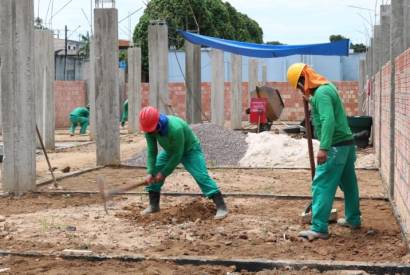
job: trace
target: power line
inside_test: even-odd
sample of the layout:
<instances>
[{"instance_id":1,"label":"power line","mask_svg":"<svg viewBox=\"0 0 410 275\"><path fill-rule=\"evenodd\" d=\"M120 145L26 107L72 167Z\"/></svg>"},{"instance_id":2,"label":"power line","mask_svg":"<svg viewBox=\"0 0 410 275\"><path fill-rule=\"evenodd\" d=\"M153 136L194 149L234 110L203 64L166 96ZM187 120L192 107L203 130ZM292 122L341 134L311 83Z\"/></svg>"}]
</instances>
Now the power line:
<instances>
[{"instance_id":1,"label":"power line","mask_svg":"<svg viewBox=\"0 0 410 275\"><path fill-rule=\"evenodd\" d=\"M142 7L138 9L131 13L127 16L118 21L119 24L130 17L131 16L133 15L142 9Z\"/></svg>"},{"instance_id":2,"label":"power line","mask_svg":"<svg viewBox=\"0 0 410 275\"><path fill-rule=\"evenodd\" d=\"M56 12L52 15L52 18L60 12L74 0L70 0Z\"/></svg>"}]
</instances>

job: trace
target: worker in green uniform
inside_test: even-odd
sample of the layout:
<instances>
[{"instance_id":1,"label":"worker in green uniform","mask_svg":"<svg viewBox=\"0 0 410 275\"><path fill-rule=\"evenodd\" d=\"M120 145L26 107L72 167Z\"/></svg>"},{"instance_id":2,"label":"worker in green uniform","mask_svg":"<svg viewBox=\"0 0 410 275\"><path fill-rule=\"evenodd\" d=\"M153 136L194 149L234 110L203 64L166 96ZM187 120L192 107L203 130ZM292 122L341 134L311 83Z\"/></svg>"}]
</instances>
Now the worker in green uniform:
<instances>
[{"instance_id":1,"label":"worker in green uniform","mask_svg":"<svg viewBox=\"0 0 410 275\"><path fill-rule=\"evenodd\" d=\"M210 177L208 173L204 156L199 140L187 123L183 120L175 116L169 116L162 114L154 107L149 106L143 108L139 114L140 128L145 134L147 145L147 174L146 183L149 184L146 189L149 193L149 205L141 214L148 214L160 211L159 210L160 191L165 179L172 173L179 163L182 163L187 171L193 176L205 197L210 198L214 201L217 209L214 219L222 219L227 216L228 211L221 193L214 180ZM158 152L158 144L165 150Z\"/></svg>"},{"instance_id":2,"label":"worker in green uniform","mask_svg":"<svg viewBox=\"0 0 410 275\"><path fill-rule=\"evenodd\" d=\"M356 229L361 226L361 216L359 204L359 193L355 169L356 152L352 133L349 127L344 107L337 90L335 86L322 76L316 73L312 68L305 64L301 63L297 63L290 66L288 70L288 80L292 88L301 90L305 100L309 101L312 109L314 127L316 136L320 141L320 149L317 155L317 165L312 185L312 224L310 230L300 232L299 236L307 238L310 240L328 238L328 220L332 207L337 187L339 186L344 193L345 209L345 218L337 220L339 225Z\"/></svg>"},{"instance_id":3,"label":"worker in green uniform","mask_svg":"<svg viewBox=\"0 0 410 275\"><path fill-rule=\"evenodd\" d=\"M69 118L71 123L70 132L70 136L74 136L77 125L80 124L81 128L80 130L80 134L86 134L86 131L89 124L89 110L90 108L88 104L86 107L78 107L76 108L70 113Z\"/></svg>"},{"instance_id":4,"label":"worker in green uniform","mask_svg":"<svg viewBox=\"0 0 410 275\"><path fill-rule=\"evenodd\" d=\"M127 120L128 122L128 98L123 104L123 110L121 118L121 126L124 127L126 122Z\"/></svg>"}]
</instances>

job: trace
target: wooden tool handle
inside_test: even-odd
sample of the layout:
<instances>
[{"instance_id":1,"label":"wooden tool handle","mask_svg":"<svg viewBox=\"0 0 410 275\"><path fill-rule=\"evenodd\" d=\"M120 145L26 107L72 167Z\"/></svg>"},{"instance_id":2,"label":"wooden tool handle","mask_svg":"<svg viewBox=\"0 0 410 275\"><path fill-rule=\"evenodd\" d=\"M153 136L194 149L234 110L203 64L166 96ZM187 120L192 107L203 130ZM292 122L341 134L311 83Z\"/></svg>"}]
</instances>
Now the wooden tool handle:
<instances>
[{"instance_id":1,"label":"wooden tool handle","mask_svg":"<svg viewBox=\"0 0 410 275\"><path fill-rule=\"evenodd\" d=\"M136 188L142 186L146 185L148 184L144 181L143 181L136 183L125 186L112 190L108 192L107 191L106 198L107 198L111 197L117 194L125 192Z\"/></svg>"},{"instance_id":2,"label":"wooden tool handle","mask_svg":"<svg viewBox=\"0 0 410 275\"><path fill-rule=\"evenodd\" d=\"M306 131L307 135L308 147L310 163L311 172L312 180L313 180L315 173L314 150L313 152L312 134L310 119L308 103L304 98L303 100L304 105L305 121Z\"/></svg>"}]
</instances>

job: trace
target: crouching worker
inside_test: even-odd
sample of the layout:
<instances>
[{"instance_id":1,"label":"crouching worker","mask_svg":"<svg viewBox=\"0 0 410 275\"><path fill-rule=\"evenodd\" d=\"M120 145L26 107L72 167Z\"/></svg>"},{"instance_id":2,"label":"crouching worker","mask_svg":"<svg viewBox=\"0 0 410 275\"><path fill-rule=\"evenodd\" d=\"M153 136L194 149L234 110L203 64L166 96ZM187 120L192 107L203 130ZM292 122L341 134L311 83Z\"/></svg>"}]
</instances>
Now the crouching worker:
<instances>
[{"instance_id":1,"label":"crouching worker","mask_svg":"<svg viewBox=\"0 0 410 275\"><path fill-rule=\"evenodd\" d=\"M356 229L361 226L361 216L359 204L359 193L355 169L356 152L352 133L349 127L344 107L335 86L322 76L316 73L312 68L305 64L301 63L295 63L288 70L288 80L293 89L298 89L303 93L305 100L309 101L312 107L313 121L316 136L320 141L320 149L317 155L317 166L315 172L315 176L312 183L312 225L310 230L300 232L299 236L307 238L311 240L320 238L323 239L328 239L328 221L337 187L339 186L344 193L345 209L345 218L339 219L337 224L339 225Z\"/></svg>"},{"instance_id":2,"label":"crouching worker","mask_svg":"<svg viewBox=\"0 0 410 275\"><path fill-rule=\"evenodd\" d=\"M74 136L77 125L80 124L81 128L80 130L80 134L86 134L86 131L89 124L89 110L90 108L88 104L86 107L78 107L73 110L70 114L69 117L71 123L70 132L70 136Z\"/></svg>"},{"instance_id":3,"label":"crouching worker","mask_svg":"<svg viewBox=\"0 0 410 275\"><path fill-rule=\"evenodd\" d=\"M185 121L177 117L160 114L158 110L149 106L142 109L139 115L140 128L145 134L147 145L147 171L148 175L146 181L149 185L145 188L149 193L149 205L142 213L143 215L160 211L159 200L160 202L160 190L164 183L166 177L172 173L179 163L182 163L187 171L192 175L199 186L202 192L207 198L211 198L215 204L217 209L214 219L223 219L229 214L222 195L213 179L209 176L206 165L205 158L199 140ZM164 150L158 153L158 143Z\"/></svg>"}]
</instances>

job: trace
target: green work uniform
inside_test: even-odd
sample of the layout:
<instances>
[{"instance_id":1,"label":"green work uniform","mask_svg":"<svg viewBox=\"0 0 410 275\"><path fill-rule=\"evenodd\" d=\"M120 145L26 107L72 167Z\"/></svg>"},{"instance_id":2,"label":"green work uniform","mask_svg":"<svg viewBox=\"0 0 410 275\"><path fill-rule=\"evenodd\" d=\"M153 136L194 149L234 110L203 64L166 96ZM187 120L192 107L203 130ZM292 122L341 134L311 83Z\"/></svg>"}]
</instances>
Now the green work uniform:
<instances>
[{"instance_id":1,"label":"green work uniform","mask_svg":"<svg viewBox=\"0 0 410 275\"><path fill-rule=\"evenodd\" d=\"M86 132L89 122L89 111L87 108L83 107L79 107L75 109L70 113L70 123L71 121L70 133L73 134L75 133L75 129L79 123L81 127L80 134L86 134Z\"/></svg>"},{"instance_id":2,"label":"green work uniform","mask_svg":"<svg viewBox=\"0 0 410 275\"><path fill-rule=\"evenodd\" d=\"M341 100L338 94L337 89L332 83L322 85L317 88L312 97L310 102L312 106L313 120L316 135L320 141L320 149L326 150L328 154L326 162L317 166L312 185L313 202L312 203L312 224L311 229L317 232L328 233L328 220L332 207L337 187L339 186L344 193L345 205L345 217L347 222L352 225L361 225L359 201L359 193L354 165L356 158L355 146L353 144L347 145L342 144L353 140L353 136L349 127L345 111Z\"/></svg>"},{"instance_id":3,"label":"green work uniform","mask_svg":"<svg viewBox=\"0 0 410 275\"><path fill-rule=\"evenodd\" d=\"M167 177L172 173L179 163L182 163L187 171L192 175L199 186L203 194L207 197L211 197L216 193L220 192L214 180L210 177L208 173L204 156L199 140L186 122L179 118L174 116L168 116L168 131L163 137L158 133L150 134L146 132L145 136L147 143L147 173L154 176L160 172ZM159 182L147 186L146 191L160 192L164 182ZM158 155L158 144L164 149Z\"/></svg>"},{"instance_id":4,"label":"green work uniform","mask_svg":"<svg viewBox=\"0 0 410 275\"><path fill-rule=\"evenodd\" d=\"M126 100L125 101L123 105L123 111L121 119L121 126L124 127L126 121L128 121L128 99Z\"/></svg>"}]
</instances>

